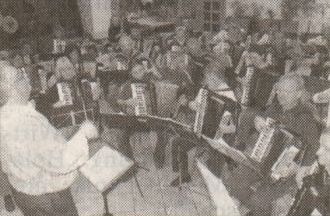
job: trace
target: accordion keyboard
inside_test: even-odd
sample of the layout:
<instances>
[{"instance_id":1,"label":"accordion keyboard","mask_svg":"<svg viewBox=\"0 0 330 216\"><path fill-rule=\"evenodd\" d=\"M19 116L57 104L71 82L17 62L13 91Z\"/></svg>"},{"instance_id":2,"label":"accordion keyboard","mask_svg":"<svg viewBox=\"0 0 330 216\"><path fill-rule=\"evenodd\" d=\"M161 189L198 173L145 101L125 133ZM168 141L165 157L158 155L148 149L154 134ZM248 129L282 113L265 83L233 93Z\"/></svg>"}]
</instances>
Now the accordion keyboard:
<instances>
[{"instance_id":1,"label":"accordion keyboard","mask_svg":"<svg viewBox=\"0 0 330 216\"><path fill-rule=\"evenodd\" d=\"M272 125L274 121L273 119L267 118L266 122L266 126L265 130L261 132L253 150L251 156L251 158L258 162L261 162L264 157L267 150L271 144L271 141L273 137L275 130L275 129Z\"/></svg>"},{"instance_id":2,"label":"accordion keyboard","mask_svg":"<svg viewBox=\"0 0 330 216\"><path fill-rule=\"evenodd\" d=\"M135 108L135 113L137 116L142 115L147 115L147 105L145 95L145 85L143 84L139 84L133 83L135 84L131 84L131 86L133 98L137 100L138 102L138 103Z\"/></svg>"},{"instance_id":3,"label":"accordion keyboard","mask_svg":"<svg viewBox=\"0 0 330 216\"><path fill-rule=\"evenodd\" d=\"M70 87L68 83L58 83L57 85L59 97L59 100L63 102L64 105L71 105L73 104L73 100Z\"/></svg>"}]
</instances>

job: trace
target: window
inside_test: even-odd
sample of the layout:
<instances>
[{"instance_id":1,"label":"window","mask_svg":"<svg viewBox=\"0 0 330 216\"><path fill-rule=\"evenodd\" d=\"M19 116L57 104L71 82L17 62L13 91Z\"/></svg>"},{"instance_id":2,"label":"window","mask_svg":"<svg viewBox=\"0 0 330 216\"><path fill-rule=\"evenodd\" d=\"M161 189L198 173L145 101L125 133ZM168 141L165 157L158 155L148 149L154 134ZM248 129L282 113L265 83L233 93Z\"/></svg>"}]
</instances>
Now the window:
<instances>
[{"instance_id":1,"label":"window","mask_svg":"<svg viewBox=\"0 0 330 216\"><path fill-rule=\"evenodd\" d=\"M220 30L220 26L221 18L222 18L221 14L223 14L223 8L221 8L221 2L222 4L224 0L213 0L211 1L204 1L203 10L203 27L204 31L216 32Z\"/></svg>"}]
</instances>

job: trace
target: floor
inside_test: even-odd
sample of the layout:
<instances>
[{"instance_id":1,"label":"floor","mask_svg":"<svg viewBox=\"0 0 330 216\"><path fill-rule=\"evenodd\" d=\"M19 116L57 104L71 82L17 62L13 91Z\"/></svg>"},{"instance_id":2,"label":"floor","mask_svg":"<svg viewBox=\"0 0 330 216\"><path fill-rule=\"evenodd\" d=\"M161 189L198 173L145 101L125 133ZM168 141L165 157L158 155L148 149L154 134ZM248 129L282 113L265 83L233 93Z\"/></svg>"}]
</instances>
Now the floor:
<instances>
[{"instance_id":1,"label":"floor","mask_svg":"<svg viewBox=\"0 0 330 216\"><path fill-rule=\"evenodd\" d=\"M135 215L140 216L165 216L169 215L178 216L209 216L216 215L216 209L210 198L209 194L201 176L195 164L189 167L193 182L182 185L182 190L169 186L170 182L178 175L172 172L170 165L170 152L168 147L165 168L158 170L154 167L154 163L152 157L152 153L156 140L154 133L143 134L139 133L132 136L132 144L136 161L143 167L150 170L139 169L136 175L139 184L143 194L143 198L139 192L137 184L134 178L130 179L129 181L118 184L108 195L108 204L112 215L125 216ZM71 188L72 192L80 216L98 216L103 214L104 209L102 196L84 177L80 176ZM18 210L12 213L4 212L2 200L0 198L0 216L22 216ZM194 150L189 153L189 158L193 161ZM103 137L105 140L110 138L104 132Z\"/></svg>"}]
</instances>

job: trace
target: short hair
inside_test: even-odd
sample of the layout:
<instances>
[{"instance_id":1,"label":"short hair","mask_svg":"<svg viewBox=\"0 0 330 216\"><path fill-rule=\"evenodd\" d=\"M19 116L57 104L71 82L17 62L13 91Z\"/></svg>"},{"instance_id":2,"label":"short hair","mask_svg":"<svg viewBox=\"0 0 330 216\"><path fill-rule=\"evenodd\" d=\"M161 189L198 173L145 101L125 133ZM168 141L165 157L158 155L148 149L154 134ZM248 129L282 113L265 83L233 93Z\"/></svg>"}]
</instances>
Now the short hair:
<instances>
[{"instance_id":1,"label":"short hair","mask_svg":"<svg viewBox=\"0 0 330 216\"><path fill-rule=\"evenodd\" d=\"M295 73L289 73L291 74L286 74L281 77L277 83L277 86L282 83L286 81L291 81L295 83L297 85L295 85L297 89L297 91L304 91L305 89L305 84L304 80L302 76Z\"/></svg>"}]
</instances>

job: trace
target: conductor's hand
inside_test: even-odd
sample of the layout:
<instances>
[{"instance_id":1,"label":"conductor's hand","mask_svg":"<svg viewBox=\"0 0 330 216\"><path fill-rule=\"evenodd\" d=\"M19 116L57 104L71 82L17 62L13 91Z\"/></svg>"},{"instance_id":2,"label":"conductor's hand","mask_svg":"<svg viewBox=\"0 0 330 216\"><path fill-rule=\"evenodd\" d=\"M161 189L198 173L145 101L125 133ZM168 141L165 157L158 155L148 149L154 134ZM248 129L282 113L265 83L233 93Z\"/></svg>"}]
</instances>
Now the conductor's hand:
<instances>
[{"instance_id":1,"label":"conductor's hand","mask_svg":"<svg viewBox=\"0 0 330 216\"><path fill-rule=\"evenodd\" d=\"M98 138L99 134L97 128L91 121L88 120L84 122L80 127L80 131L84 134L87 139L93 139Z\"/></svg>"}]
</instances>

